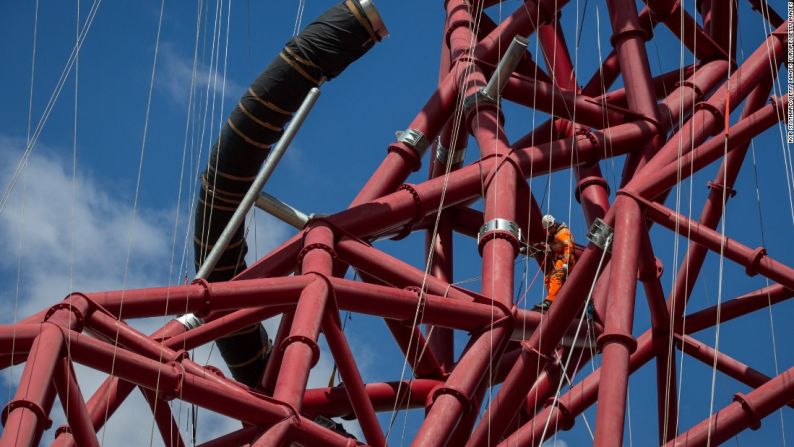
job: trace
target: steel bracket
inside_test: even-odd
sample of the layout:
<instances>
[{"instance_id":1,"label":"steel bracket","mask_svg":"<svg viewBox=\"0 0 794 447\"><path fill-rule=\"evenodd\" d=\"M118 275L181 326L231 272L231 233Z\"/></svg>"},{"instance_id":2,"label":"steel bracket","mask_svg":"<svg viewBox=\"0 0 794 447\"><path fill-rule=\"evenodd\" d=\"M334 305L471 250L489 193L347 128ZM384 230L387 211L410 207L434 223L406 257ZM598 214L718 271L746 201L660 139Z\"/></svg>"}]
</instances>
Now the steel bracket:
<instances>
[{"instance_id":1,"label":"steel bracket","mask_svg":"<svg viewBox=\"0 0 794 447\"><path fill-rule=\"evenodd\" d=\"M611 253L611 246L614 233L614 229L607 224L601 218L596 218L591 225L587 236L588 240L601 249Z\"/></svg>"}]
</instances>

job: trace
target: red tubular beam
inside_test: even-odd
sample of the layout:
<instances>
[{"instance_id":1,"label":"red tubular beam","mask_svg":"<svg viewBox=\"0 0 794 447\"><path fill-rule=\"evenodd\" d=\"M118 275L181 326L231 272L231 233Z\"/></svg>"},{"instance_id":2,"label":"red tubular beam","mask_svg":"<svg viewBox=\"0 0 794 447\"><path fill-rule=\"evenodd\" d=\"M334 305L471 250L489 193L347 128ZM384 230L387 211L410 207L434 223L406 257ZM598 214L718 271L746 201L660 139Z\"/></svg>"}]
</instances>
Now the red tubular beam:
<instances>
[{"instance_id":1,"label":"red tubular beam","mask_svg":"<svg viewBox=\"0 0 794 447\"><path fill-rule=\"evenodd\" d=\"M757 388L768 382L771 378L722 352L718 352L709 346L687 335L682 336L676 335L675 342L678 349L690 356L702 362L710 367L716 367L716 369L730 377L753 388ZM788 405L794 408L794 395Z\"/></svg>"},{"instance_id":2,"label":"red tubular beam","mask_svg":"<svg viewBox=\"0 0 794 447\"><path fill-rule=\"evenodd\" d=\"M511 101L566 120L573 120L587 127L603 128L607 122L613 125L621 124L635 120L637 116L629 111L594 99L572 91L560 89L550 84L522 77L515 74L507 80L503 94L504 98Z\"/></svg>"},{"instance_id":3,"label":"red tubular beam","mask_svg":"<svg viewBox=\"0 0 794 447\"><path fill-rule=\"evenodd\" d=\"M659 445L675 437L676 424L678 413L675 360L673 353L670 339L671 333L670 315L666 305L664 292L660 280L661 271L657 265L653 252L650 238L647 231L642 231L642 249L638 276L642 282L651 315L652 337L656 360L656 369Z\"/></svg>"},{"instance_id":4,"label":"red tubular beam","mask_svg":"<svg viewBox=\"0 0 794 447\"><path fill-rule=\"evenodd\" d=\"M197 283L192 285L95 293L87 294L88 298L116 316L123 304L124 319L179 314L189 312L205 314L211 310L217 311L257 306L267 303L272 305L283 304L293 304L303 288L313 280L310 276L285 277L243 280L214 283Z\"/></svg>"},{"instance_id":5,"label":"red tubular beam","mask_svg":"<svg viewBox=\"0 0 794 447\"><path fill-rule=\"evenodd\" d=\"M598 338L598 344L602 353L602 379L599 386L598 397L599 404L597 413L594 445L601 447L622 445L630 355L636 348L636 341L632 335L632 329L638 266L638 257L641 245L641 232L645 231L640 208L636 202L626 197L618 197L614 205L615 211L615 236L612 248L611 272L609 297L607 303L605 327L604 333Z\"/></svg>"},{"instance_id":6,"label":"red tubular beam","mask_svg":"<svg viewBox=\"0 0 794 447\"><path fill-rule=\"evenodd\" d=\"M316 343L319 333L322 317L325 312L329 294L329 286L325 279L319 277L303 289L296 308L289 335L277 349L283 349L283 359L274 390L273 398L288 403L300 411L302 400L310 370L317 362L319 355L319 348ZM302 270L303 274L314 273L331 277L333 261L331 253L334 236L330 228L321 224L311 227L307 232L304 244L305 256L303 257Z\"/></svg>"},{"instance_id":7,"label":"red tubular beam","mask_svg":"<svg viewBox=\"0 0 794 447\"><path fill-rule=\"evenodd\" d=\"M7 355L10 365L11 355L13 352L16 359L17 356L26 356L30 350L36 338L41 330L41 324L14 324L12 325L4 325L0 326L0 350L1 358Z\"/></svg>"},{"instance_id":8,"label":"red tubular beam","mask_svg":"<svg viewBox=\"0 0 794 447\"><path fill-rule=\"evenodd\" d=\"M551 66L555 84L566 90L578 91L578 85L564 35L561 28L559 18L551 25L544 25L539 29L538 38L542 46L547 66ZM594 219L604 217L609 207L609 193L608 184L603 178L599 165L595 163L587 166L578 166L575 171L577 182L575 197L582 205L586 221L589 226ZM575 132L587 131L578 128L574 129L573 124L569 122L557 121L558 134L567 138ZM578 109L574 114L578 117ZM611 122L607 119L607 123Z\"/></svg>"},{"instance_id":9,"label":"red tubular beam","mask_svg":"<svg viewBox=\"0 0 794 447\"><path fill-rule=\"evenodd\" d=\"M438 446L445 445L466 411L471 411L472 404L475 399L477 389L491 366L490 357L498 358L505 345L509 335L508 328L502 325L476 337L451 373L446 383L434 391L431 396L432 406L411 445L418 446Z\"/></svg>"},{"instance_id":10,"label":"red tubular beam","mask_svg":"<svg viewBox=\"0 0 794 447\"><path fill-rule=\"evenodd\" d=\"M500 25L479 42L474 52L474 56L479 59L490 60L498 60L507 49L508 44L515 35L527 36L533 33L539 25L553 21L555 13L567 4L569 0L528 0L512 14L500 23Z\"/></svg>"},{"instance_id":11,"label":"red tubular beam","mask_svg":"<svg viewBox=\"0 0 794 447\"><path fill-rule=\"evenodd\" d=\"M544 432L547 440L559 429L573 428L575 417L596 402L601 374L601 367L574 386L559 398L555 406L547 406L544 410L499 443L496 447L536 446L542 443L542 436ZM630 357L630 372L634 372L653 358L653 348L650 331L648 331L638 338L637 350Z\"/></svg>"},{"instance_id":12,"label":"red tubular beam","mask_svg":"<svg viewBox=\"0 0 794 447\"><path fill-rule=\"evenodd\" d=\"M68 423L69 431L79 445L89 447L99 447L99 442L97 438L79 386L76 380L76 376L71 362L68 358L62 357L56 366L53 381L63 408Z\"/></svg>"},{"instance_id":13,"label":"red tubular beam","mask_svg":"<svg viewBox=\"0 0 794 447\"><path fill-rule=\"evenodd\" d=\"M365 391L375 411L392 411L395 401L400 403L399 408L422 408L431 391L443 384L443 381L432 379L414 379L410 381L394 382L366 383ZM308 389L304 395L304 412L313 415L321 414L327 417L352 417L354 412L347 394L347 385L343 383L339 386L330 388Z\"/></svg>"},{"instance_id":14,"label":"red tubular beam","mask_svg":"<svg viewBox=\"0 0 794 447\"><path fill-rule=\"evenodd\" d=\"M655 97L655 90L652 83L645 43L648 36L641 26L636 8L636 2L632 0L608 0L607 3L613 31L611 41L617 53L621 72L626 86L627 98L629 109L639 114L645 119L662 130L661 120ZM661 133L647 142L642 150L630 153L625 162L621 184L625 183L633 175L637 168L647 162L661 143L664 137Z\"/></svg>"},{"instance_id":15,"label":"red tubular beam","mask_svg":"<svg viewBox=\"0 0 794 447\"><path fill-rule=\"evenodd\" d=\"M255 436L262 431L261 427L253 426L248 426L198 445L201 447L218 447L239 446L249 444L254 440Z\"/></svg>"},{"instance_id":16,"label":"red tubular beam","mask_svg":"<svg viewBox=\"0 0 794 447\"><path fill-rule=\"evenodd\" d=\"M777 123L785 116L781 113L787 101L787 97L777 98L770 104L749 115L729 128L727 132L722 132L681 157L678 161L674 161L664 167L648 173L627 185L627 189L636 188L643 197L655 198L672 188L676 183L687 178L721 157L727 148L729 157L728 161L731 175L726 175L724 162L720 173L710 185L711 192L701 217L704 224L712 228L716 226L721 215L723 196L722 181L727 178L729 189L738 175L738 171L751 139ZM726 191L726 202L730 193ZM734 152L739 155L731 156Z\"/></svg>"},{"instance_id":17,"label":"red tubular beam","mask_svg":"<svg viewBox=\"0 0 794 447\"><path fill-rule=\"evenodd\" d=\"M666 26L699 60L728 59L727 47L722 47L711 38L709 34L698 25L696 20L683 9L680 2L676 0L644 0L652 10L654 18L663 22ZM725 9L724 3L718 7ZM683 25L683 36L682 33L682 23Z\"/></svg>"},{"instance_id":18,"label":"red tubular beam","mask_svg":"<svg viewBox=\"0 0 794 447\"><path fill-rule=\"evenodd\" d=\"M745 267L748 275L760 274L790 289L794 289L794 269L767 256L765 248L752 249L729 238L723 238L720 233L697 223L659 204L635 197L647 209L647 217L665 227L716 253L723 253L725 257Z\"/></svg>"},{"instance_id":19,"label":"red tubular beam","mask_svg":"<svg viewBox=\"0 0 794 447\"><path fill-rule=\"evenodd\" d=\"M792 368L773 378L758 388L745 395L738 393L734 396L734 402L670 442L665 446L674 446L685 445L689 447L705 446L709 443L716 445L726 441L747 428L759 428L763 418L784 405L788 404L794 394L794 368Z\"/></svg>"},{"instance_id":20,"label":"red tubular beam","mask_svg":"<svg viewBox=\"0 0 794 447\"><path fill-rule=\"evenodd\" d=\"M747 143L736 145L736 142L745 139L740 128L743 124L753 122L748 120L752 117L757 117L764 104L772 82L771 78L761 82L748 96L747 102L742 112L742 119L729 129L728 154L723 162L712 184L721 185L730 192L735 182L749 145ZM669 309L672 320L678 325L685 308L686 303L703 264L707 251L704 247L694 244L689 247L672 290L669 302ZM699 222L710 228L715 228L720 221L723 209L723 191L719 188L713 188L700 215ZM718 137L713 138L711 145L723 142L726 135L722 138ZM694 166L688 169L682 166L681 173L685 174L694 171ZM695 152L700 154L698 158L705 158L703 154L705 148L701 147ZM762 123L752 125L762 127ZM731 196L727 193L725 199Z\"/></svg>"},{"instance_id":21,"label":"red tubular beam","mask_svg":"<svg viewBox=\"0 0 794 447\"><path fill-rule=\"evenodd\" d=\"M303 235L303 230L295 235L247 268L233 279L235 280L282 276L289 275L293 270L295 266L298 253L301 247Z\"/></svg>"},{"instance_id":22,"label":"red tubular beam","mask_svg":"<svg viewBox=\"0 0 794 447\"><path fill-rule=\"evenodd\" d=\"M432 351L428 350L428 343L419 326L411 326L412 319L408 322L385 319L386 325L405 356L416 377L430 378L435 377L442 377L444 373Z\"/></svg>"},{"instance_id":23,"label":"red tubular beam","mask_svg":"<svg viewBox=\"0 0 794 447\"><path fill-rule=\"evenodd\" d=\"M639 172L636 178L641 178L644 173L651 173L676 160L680 155L701 144L709 137L724 127L724 115L725 107L729 94L731 104L738 104L742 102L758 82L771 76L774 71L769 62L769 58L780 61L784 51L785 28L781 27L777 30L748 57L743 64L734 71L728 81L721 87L706 101L696 106L696 111L693 115L675 135L671 136L666 145L661 148L656 156L646 165L643 173ZM747 82L752 79L757 82Z\"/></svg>"},{"instance_id":24,"label":"red tubular beam","mask_svg":"<svg viewBox=\"0 0 794 447\"><path fill-rule=\"evenodd\" d=\"M427 348L428 344L421 330L418 326L412 326L414 319L413 314L402 321L386 318L384 320L389 330L403 353L408 363L411 367L416 377L441 377L445 374L432 351ZM362 272L361 277L366 282L383 286L385 284L367 274ZM422 321L422 315L419 315L419 321ZM380 297L375 297L376 302ZM417 307L414 307L414 315Z\"/></svg>"},{"instance_id":25,"label":"red tubular beam","mask_svg":"<svg viewBox=\"0 0 794 447\"><path fill-rule=\"evenodd\" d=\"M365 272L383 283L402 288L425 286L425 293L448 297L463 301L472 301L471 297L457 288L432 276L425 277L424 272L400 260L372 247L351 239L342 239L337 244L336 248L338 256L343 260L356 268ZM343 308L346 306L340 303Z\"/></svg>"},{"instance_id":26,"label":"red tubular beam","mask_svg":"<svg viewBox=\"0 0 794 447\"><path fill-rule=\"evenodd\" d=\"M422 154L414 148L402 142L395 142L390 145L388 155L358 194L351 204L352 207L371 201L383 195L393 192L408 176L411 171L419 170ZM457 76L452 73L441 82L438 89L407 128L419 130L429 142L437 136L453 108L457 92Z\"/></svg>"},{"instance_id":27,"label":"red tubular beam","mask_svg":"<svg viewBox=\"0 0 794 447\"><path fill-rule=\"evenodd\" d=\"M243 309L222 316L197 327L184 332L167 339L165 345L173 349L191 350L243 328L295 309L293 305L268 307Z\"/></svg>"},{"instance_id":28,"label":"red tubular beam","mask_svg":"<svg viewBox=\"0 0 794 447\"><path fill-rule=\"evenodd\" d=\"M520 408L524 399L546 364L552 360L550 356L554 351L567 330L569 324L579 313L586 297L590 284L595 278L596 272L602 252L591 244L582 256L555 300L554 304L530 339L522 343L522 353L519 359L511 369L490 407L481 419L481 423L476 428L468 445L474 446L487 445L490 440L499 440L512 419Z\"/></svg>"},{"instance_id":29,"label":"red tubular beam","mask_svg":"<svg viewBox=\"0 0 794 447\"><path fill-rule=\"evenodd\" d=\"M294 312L289 334L277 348L283 351L281 363L274 388L273 397L291 406L295 411L300 412L304 393L311 368L317 363L320 354L317 341L323 316L326 314L330 291L326 278L333 275L333 257L334 233L323 221L307 229L304 241L304 247L298 257L302 274L315 274L317 278L303 289ZM293 426L294 422L282 421L265 432L255 445L278 445L283 442Z\"/></svg>"},{"instance_id":30,"label":"red tubular beam","mask_svg":"<svg viewBox=\"0 0 794 447\"><path fill-rule=\"evenodd\" d=\"M794 290L775 284L724 302L720 306L720 324L770 306L794 297ZM686 316L681 327L686 333L694 333L717 324L718 306L713 306Z\"/></svg>"},{"instance_id":31,"label":"red tubular beam","mask_svg":"<svg viewBox=\"0 0 794 447\"><path fill-rule=\"evenodd\" d=\"M282 345L288 336L294 316L294 312L290 312L283 315L281 320L279 326L273 345L277 349L272 349L261 380L259 388L267 394L272 396L281 366L283 358L283 350L278 348Z\"/></svg>"},{"instance_id":32,"label":"red tubular beam","mask_svg":"<svg viewBox=\"0 0 794 447\"><path fill-rule=\"evenodd\" d=\"M141 390L151 410L159 431L166 447L184 447L185 445L180 432L179 427L173 416L170 408L165 401L157 398L154 392L142 388ZM78 445L84 445L78 441Z\"/></svg>"},{"instance_id":33,"label":"red tubular beam","mask_svg":"<svg viewBox=\"0 0 794 447\"><path fill-rule=\"evenodd\" d=\"M332 355L335 360L353 410L368 444L377 447L386 446L386 440L376 416L374 407L367 393L359 371L340 324L338 312L334 305L333 311L329 310L324 313L322 327Z\"/></svg>"},{"instance_id":34,"label":"red tubular beam","mask_svg":"<svg viewBox=\"0 0 794 447\"><path fill-rule=\"evenodd\" d=\"M3 411L4 418L3 422L4 428L3 432L0 436L0 447L8 447L22 445L33 445L48 424L48 416L44 409L53 376L61 357L64 340L63 333L53 324L43 324L40 333L33 343L14 398L6 406Z\"/></svg>"}]
</instances>

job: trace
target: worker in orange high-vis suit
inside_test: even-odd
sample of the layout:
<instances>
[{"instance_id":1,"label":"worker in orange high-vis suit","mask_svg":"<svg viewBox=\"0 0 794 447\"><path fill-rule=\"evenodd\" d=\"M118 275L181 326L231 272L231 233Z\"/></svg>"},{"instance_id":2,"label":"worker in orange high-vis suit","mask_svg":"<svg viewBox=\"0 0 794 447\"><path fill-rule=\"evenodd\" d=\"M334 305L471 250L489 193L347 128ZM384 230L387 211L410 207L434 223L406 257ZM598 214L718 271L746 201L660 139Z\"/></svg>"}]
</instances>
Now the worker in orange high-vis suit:
<instances>
[{"instance_id":1,"label":"worker in orange high-vis suit","mask_svg":"<svg viewBox=\"0 0 794 447\"><path fill-rule=\"evenodd\" d=\"M546 233L546 242L544 247L546 251L545 268L545 284L547 291L547 295L543 302L535 306L533 310L545 313L553 303L557 294L564 283L575 262L574 240L569 228L562 222L558 222L552 215L546 214L541 220Z\"/></svg>"}]
</instances>

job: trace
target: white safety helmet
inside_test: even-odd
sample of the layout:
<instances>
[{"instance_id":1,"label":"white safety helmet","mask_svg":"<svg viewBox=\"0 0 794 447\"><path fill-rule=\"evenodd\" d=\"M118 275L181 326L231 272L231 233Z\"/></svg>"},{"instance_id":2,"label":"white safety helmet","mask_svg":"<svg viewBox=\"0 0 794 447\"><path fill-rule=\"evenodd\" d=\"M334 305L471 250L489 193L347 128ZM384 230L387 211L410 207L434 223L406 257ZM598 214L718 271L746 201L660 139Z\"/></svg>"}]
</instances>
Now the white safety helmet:
<instances>
[{"instance_id":1,"label":"white safety helmet","mask_svg":"<svg viewBox=\"0 0 794 447\"><path fill-rule=\"evenodd\" d=\"M551 214L547 214L543 216L542 220L542 224L544 229L548 229L554 225L556 221L555 220L555 219Z\"/></svg>"}]
</instances>

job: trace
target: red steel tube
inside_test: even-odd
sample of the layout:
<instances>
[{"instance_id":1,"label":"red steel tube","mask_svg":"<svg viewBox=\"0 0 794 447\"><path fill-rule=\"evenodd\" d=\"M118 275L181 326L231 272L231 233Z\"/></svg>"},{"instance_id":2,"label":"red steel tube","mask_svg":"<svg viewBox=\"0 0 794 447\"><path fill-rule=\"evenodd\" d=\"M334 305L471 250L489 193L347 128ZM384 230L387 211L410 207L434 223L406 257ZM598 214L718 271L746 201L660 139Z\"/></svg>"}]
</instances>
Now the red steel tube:
<instances>
[{"instance_id":1,"label":"red steel tube","mask_svg":"<svg viewBox=\"0 0 794 447\"><path fill-rule=\"evenodd\" d=\"M676 426L674 422L678 420L678 413L675 360L670 343L671 332L670 315L666 304L664 292L660 279L660 273L653 252L651 241L647 231L641 231L642 243L638 276L642 283L648 303L651 317L652 337L656 360L656 371L659 444L666 442L675 437Z\"/></svg>"},{"instance_id":2,"label":"red steel tube","mask_svg":"<svg viewBox=\"0 0 794 447\"><path fill-rule=\"evenodd\" d=\"M635 197L645 208L647 212L647 217L665 227L717 253L721 253L727 258L745 267L749 275L760 274L790 289L794 289L794 269L771 258L766 255L766 250L762 248L752 249L727 237L723 237L719 232L701 225L682 215L659 204Z\"/></svg>"},{"instance_id":3,"label":"red steel tube","mask_svg":"<svg viewBox=\"0 0 794 447\"><path fill-rule=\"evenodd\" d=\"M736 380L753 388L757 388L768 382L771 378L722 352L718 352L711 347L687 335L675 335L676 347L684 353L702 362L710 367L715 367L719 371ZM794 395L788 405L794 408Z\"/></svg>"},{"instance_id":4,"label":"red steel tube","mask_svg":"<svg viewBox=\"0 0 794 447\"><path fill-rule=\"evenodd\" d=\"M386 440L376 416L374 407L369 397L354 358L341 327L337 309L333 305L333 311L327 310L324 314L322 325L323 331L345 387L353 410L368 444L378 447L386 445Z\"/></svg>"},{"instance_id":5,"label":"red steel tube","mask_svg":"<svg viewBox=\"0 0 794 447\"><path fill-rule=\"evenodd\" d=\"M443 381L432 379L413 379L409 381L397 382L378 382L365 384L365 391L375 411L392 411L395 402L400 402L400 408L422 408L433 390L444 383ZM304 412L311 415L317 415L321 414L327 417L352 417L354 412L347 393L347 384L343 383L336 387L327 388L309 389L304 393Z\"/></svg>"},{"instance_id":6,"label":"red steel tube","mask_svg":"<svg viewBox=\"0 0 794 447\"><path fill-rule=\"evenodd\" d=\"M79 386L76 380L76 376L70 360L66 357L62 357L58 362L54 372L53 381L63 408L69 427L69 431L79 445L89 447L99 447L99 442L89 415Z\"/></svg>"},{"instance_id":7,"label":"red steel tube","mask_svg":"<svg viewBox=\"0 0 794 447\"><path fill-rule=\"evenodd\" d=\"M775 284L723 302L719 307L720 323L725 322L789 299L794 297L794 290ZM686 333L694 333L717 324L718 306L713 306L685 316L682 322L682 330Z\"/></svg>"},{"instance_id":8,"label":"red steel tube","mask_svg":"<svg viewBox=\"0 0 794 447\"><path fill-rule=\"evenodd\" d=\"M181 435L178 424L174 418L170 408L163 399L158 399L153 391L142 388L140 389L151 410L159 431L166 447L183 447L186 445ZM82 445L78 440L78 445Z\"/></svg>"},{"instance_id":9,"label":"red steel tube","mask_svg":"<svg viewBox=\"0 0 794 447\"><path fill-rule=\"evenodd\" d=\"M545 365L551 360L550 356L567 330L568 324L577 316L589 289L590 282L594 280L602 252L591 244L582 256L555 300L554 304L530 339L522 343L522 354L511 369L498 393L482 418L480 423L476 428L468 445L485 445L489 439L499 439L519 409L524 399Z\"/></svg>"},{"instance_id":10,"label":"red steel tube","mask_svg":"<svg viewBox=\"0 0 794 447\"><path fill-rule=\"evenodd\" d=\"M50 324L43 324L40 333L33 343L14 398L6 406L3 412L5 416L3 433L0 437L0 447L8 447L20 445L33 445L34 441L39 438L47 423L48 419L47 414L44 409L49 388L61 356L65 338L57 326Z\"/></svg>"},{"instance_id":11,"label":"red steel tube","mask_svg":"<svg viewBox=\"0 0 794 447\"><path fill-rule=\"evenodd\" d=\"M629 198L620 196L615 203L615 227L612 251L610 285L604 333L597 339L602 355L602 379L599 386L594 445L601 447L622 445L630 356L636 347L636 342L632 334L637 275L641 242L641 234L644 230L640 206Z\"/></svg>"},{"instance_id":12,"label":"red steel tube","mask_svg":"<svg viewBox=\"0 0 794 447\"><path fill-rule=\"evenodd\" d=\"M756 84L751 82L746 82L747 78L760 80L771 75L769 61L770 56L780 61L784 50L783 35L785 30L781 27L774 32L733 72L727 82L714 93L709 99L699 106L693 115L676 134L670 137L667 144L662 147L654 158L643 169L644 173L653 172L670 163L675 161L680 155L701 144L709 137L724 127L724 112L729 95L731 104L739 104L755 88ZM642 178L642 173L638 171L637 179Z\"/></svg>"},{"instance_id":13,"label":"red steel tube","mask_svg":"<svg viewBox=\"0 0 794 447\"><path fill-rule=\"evenodd\" d=\"M329 286L324 277L331 276L333 271L333 254L334 236L333 231L326 225L320 223L307 229L303 249L299 255L300 271L305 275L311 273L317 275L316 279L305 287L302 291L292 319L289 335L277 348L283 350L281 364L273 392L273 398L286 403L299 412L302 406L302 400L311 368L315 365L319 357L319 349L317 342L322 318L327 311L326 307L329 297ZM266 431L254 445L278 445L285 439L293 424L287 421L282 421Z\"/></svg>"},{"instance_id":14,"label":"red steel tube","mask_svg":"<svg viewBox=\"0 0 794 447\"><path fill-rule=\"evenodd\" d=\"M716 445L728 440L746 428L760 428L761 419L784 405L789 403L794 392L794 367L769 380L763 385L745 395L738 393L734 396L734 402L668 443L664 446L686 445L693 447L704 446L710 443Z\"/></svg>"},{"instance_id":15,"label":"red steel tube","mask_svg":"<svg viewBox=\"0 0 794 447\"><path fill-rule=\"evenodd\" d=\"M536 446L542 443L542 434L545 433L547 437L553 436L557 429L573 427L575 421L575 417L594 403L597 397L601 373L601 367L578 383L559 398L556 406L547 406L544 410L507 437L496 447ZM653 348L650 331L648 331L638 338L637 350L630 357L630 371L633 372L653 358Z\"/></svg>"}]
</instances>

